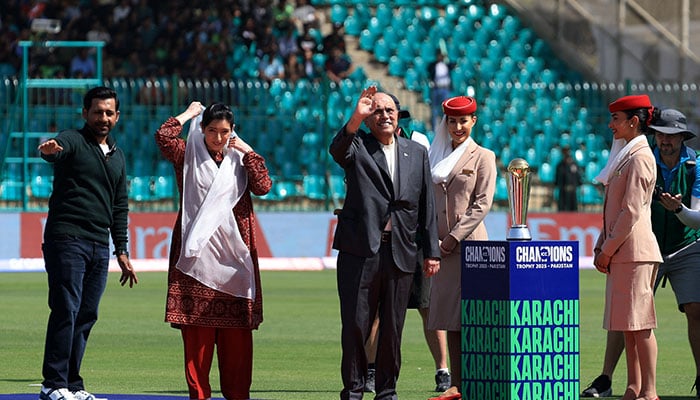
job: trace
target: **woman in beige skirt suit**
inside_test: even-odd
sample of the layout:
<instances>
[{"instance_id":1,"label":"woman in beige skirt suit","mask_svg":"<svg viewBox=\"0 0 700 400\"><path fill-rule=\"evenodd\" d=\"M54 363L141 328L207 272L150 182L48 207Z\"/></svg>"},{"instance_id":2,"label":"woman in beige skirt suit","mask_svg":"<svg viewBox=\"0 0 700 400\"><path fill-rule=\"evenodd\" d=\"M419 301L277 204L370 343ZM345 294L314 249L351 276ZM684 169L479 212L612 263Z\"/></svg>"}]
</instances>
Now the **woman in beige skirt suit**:
<instances>
[{"instance_id":1,"label":"woman in beige skirt suit","mask_svg":"<svg viewBox=\"0 0 700 400\"><path fill-rule=\"evenodd\" d=\"M470 97L460 96L448 99L442 104L444 116L436 131L436 135L429 152L431 171L435 191L438 226L438 233L442 258L440 271L432 277L428 323L428 329L446 330L451 374L451 387L435 399L460 399L459 387L461 380L461 285L460 241L465 240L488 240L487 230L483 222L492 205L497 174L495 153L478 145L471 137L471 132L477 120L476 111L476 101Z\"/></svg>"},{"instance_id":2,"label":"woman in beige skirt suit","mask_svg":"<svg viewBox=\"0 0 700 400\"><path fill-rule=\"evenodd\" d=\"M596 179L605 185L604 217L603 228L595 246L594 264L597 270L607 275L605 307L603 328L610 331L623 331L625 340L627 369L627 387L622 400L644 399L657 400L656 379L657 343L652 329L656 328L653 288L657 269L662 257L652 230L650 205L656 181L656 162L645 135L651 116L653 108L647 95L623 96L609 105L611 120L608 126L613 131L614 139L607 165Z\"/></svg>"}]
</instances>

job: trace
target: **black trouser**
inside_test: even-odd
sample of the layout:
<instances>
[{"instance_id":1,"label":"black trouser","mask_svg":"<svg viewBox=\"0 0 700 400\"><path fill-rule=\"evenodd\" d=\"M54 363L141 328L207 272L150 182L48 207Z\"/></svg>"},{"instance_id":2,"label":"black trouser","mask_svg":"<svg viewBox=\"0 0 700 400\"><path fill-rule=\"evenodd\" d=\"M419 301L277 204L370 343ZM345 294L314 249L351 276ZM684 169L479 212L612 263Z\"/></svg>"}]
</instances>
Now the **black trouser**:
<instances>
[{"instance_id":1,"label":"black trouser","mask_svg":"<svg viewBox=\"0 0 700 400\"><path fill-rule=\"evenodd\" d=\"M342 326L341 341L342 352L341 371L343 387L339 398L343 400L354 400L362 398L367 367L367 360L364 346L369 334L375 315L379 314L378 344L375 364L376 370L375 380L376 394L375 399L382 400L397 399L396 388L401 362L401 339L413 277L412 273L403 272L394 264L390 242L383 242L378 254L370 258L359 257L341 252L338 257L337 266L337 282L340 301Z\"/></svg>"}]
</instances>

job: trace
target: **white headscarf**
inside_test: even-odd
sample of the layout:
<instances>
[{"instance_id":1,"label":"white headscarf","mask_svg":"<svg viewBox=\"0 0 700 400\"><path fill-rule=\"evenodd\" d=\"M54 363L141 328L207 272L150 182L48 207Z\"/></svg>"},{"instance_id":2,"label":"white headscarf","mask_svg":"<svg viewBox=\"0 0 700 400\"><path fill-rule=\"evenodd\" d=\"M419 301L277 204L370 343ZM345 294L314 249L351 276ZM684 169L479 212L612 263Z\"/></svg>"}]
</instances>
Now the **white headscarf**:
<instances>
[{"instance_id":1,"label":"white headscarf","mask_svg":"<svg viewBox=\"0 0 700 400\"><path fill-rule=\"evenodd\" d=\"M471 136L456 148L452 150L452 141L447 130L446 118L444 115L436 130L436 134L433 142L429 150L429 160L431 167L432 181L437 184L444 183L458 161L462 156L471 142L474 142Z\"/></svg>"},{"instance_id":2,"label":"white headscarf","mask_svg":"<svg viewBox=\"0 0 700 400\"><path fill-rule=\"evenodd\" d=\"M606 186L608 185L609 179L612 173L617 170L620 163L627 155L635 144L641 141L646 141L646 137L644 135L640 135L626 143L625 139L615 139L612 144L608 159L605 166L596 177L595 180Z\"/></svg>"},{"instance_id":3,"label":"white headscarf","mask_svg":"<svg viewBox=\"0 0 700 400\"><path fill-rule=\"evenodd\" d=\"M176 268L207 286L233 296L251 299L255 296L254 268L250 253L241 236L232 210L244 192L247 185L247 174L242 165L242 156L236 149L225 147L224 152L224 159L218 167L207 150L201 127L202 114L190 122L185 154L182 205L182 248Z\"/></svg>"}]
</instances>

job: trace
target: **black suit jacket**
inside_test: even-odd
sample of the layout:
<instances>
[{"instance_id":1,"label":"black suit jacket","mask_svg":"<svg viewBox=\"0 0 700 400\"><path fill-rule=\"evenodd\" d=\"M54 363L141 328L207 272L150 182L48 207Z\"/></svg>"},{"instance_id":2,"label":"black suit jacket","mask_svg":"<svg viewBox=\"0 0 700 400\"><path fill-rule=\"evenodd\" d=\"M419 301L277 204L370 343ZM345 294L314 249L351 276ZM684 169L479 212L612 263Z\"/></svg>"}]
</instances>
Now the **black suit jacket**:
<instances>
[{"instance_id":1,"label":"black suit jacket","mask_svg":"<svg viewBox=\"0 0 700 400\"><path fill-rule=\"evenodd\" d=\"M346 198L338 219L333 245L334 249L362 257L371 257L379 251L382 232L390 217L392 221L392 250L395 263L403 272L414 272L416 268L418 239L425 257L440 258L433 190L427 151L421 144L395 135L397 146L395 185L391 180L388 170L386 158L377 139L371 134L360 130L354 135L346 133L344 126L335 136L330 146L330 152L334 159L345 170L347 189Z\"/></svg>"}]
</instances>

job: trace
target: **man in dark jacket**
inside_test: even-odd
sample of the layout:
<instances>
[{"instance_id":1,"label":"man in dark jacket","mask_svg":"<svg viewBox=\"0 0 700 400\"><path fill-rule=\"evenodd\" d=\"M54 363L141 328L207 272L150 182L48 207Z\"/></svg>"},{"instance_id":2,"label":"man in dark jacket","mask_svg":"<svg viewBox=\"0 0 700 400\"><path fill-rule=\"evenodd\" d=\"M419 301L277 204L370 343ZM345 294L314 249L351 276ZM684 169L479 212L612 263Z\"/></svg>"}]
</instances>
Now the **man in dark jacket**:
<instances>
[{"instance_id":1,"label":"man in dark jacket","mask_svg":"<svg viewBox=\"0 0 700 400\"><path fill-rule=\"evenodd\" d=\"M339 214L333 245L339 252L337 263L337 282L340 301L342 330L341 337L342 356L341 373L344 387L340 394L341 400L362 399L367 369L367 359L364 346L375 316L379 316L379 333L376 360L376 400L397 400L396 385L400 368L400 344L409 296L418 255L417 248L422 247L424 255L423 272L429 277L439 270L440 260L433 192L427 150L420 144L397 135L399 111L393 99L388 94L378 92L375 86L362 91L352 116L346 124L335 136L330 146L330 152L336 162L344 169L347 185L347 195L342 209ZM363 121L369 129L369 134L359 129ZM420 247L416 242L417 237L421 240Z\"/></svg>"},{"instance_id":2,"label":"man in dark jacket","mask_svg":"<svg viewBox=\"0 0 700 400\"><path fill-rule=\"evenodd\" d=\"M80 368L90 331L97 319L98 305L106 285L110 257L109 250L109 238L111 234L117 260L122 272L120 279L122 286L128 282L131 288L138 280L130 262L127 244L127 227L128 199L126 187L125 156L110 133L119 118L119 102L114 90L104 87L97 87L88 91L84 97L82 115L86 123L81 130L66 130L38 146L43 158L54 165L54 180L42 247L48 279L50 315L47 329L42 374L44 378L40 394L40 400L95 400L94 396L85 390Z\"/></svg>"}]
</instances>

